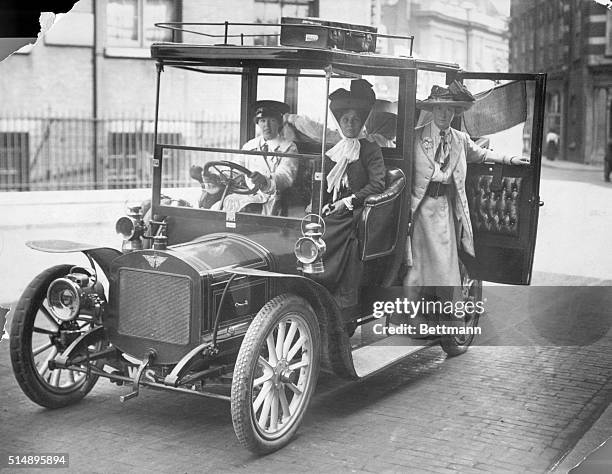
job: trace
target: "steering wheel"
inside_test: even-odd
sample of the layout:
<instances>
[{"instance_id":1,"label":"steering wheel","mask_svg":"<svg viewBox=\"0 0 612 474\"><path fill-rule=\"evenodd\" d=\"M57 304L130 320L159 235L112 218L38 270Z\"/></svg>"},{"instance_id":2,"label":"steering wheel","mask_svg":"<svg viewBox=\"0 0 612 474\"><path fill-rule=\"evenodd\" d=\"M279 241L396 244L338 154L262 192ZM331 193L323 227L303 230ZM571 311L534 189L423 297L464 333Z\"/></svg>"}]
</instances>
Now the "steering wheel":
<instances>
[{"instance_id":1,"label":"steering wheel","mask_svg":"<svg viewBox=\"0 0 612 474\"><path fill-rule=\"evenodd\" d=\"M223 184L227 187L227 194L233 193L247 195L256 193L260 189L256 186L249 188L244 181L243 176L250 177L253 173L252 171L241 165L230 161L209 161L203 168L203 174L208 174L211 168L217 171ZM243 174L238 174L234 175L234 170L238 171Z\"/></svg>"}]
</instances>

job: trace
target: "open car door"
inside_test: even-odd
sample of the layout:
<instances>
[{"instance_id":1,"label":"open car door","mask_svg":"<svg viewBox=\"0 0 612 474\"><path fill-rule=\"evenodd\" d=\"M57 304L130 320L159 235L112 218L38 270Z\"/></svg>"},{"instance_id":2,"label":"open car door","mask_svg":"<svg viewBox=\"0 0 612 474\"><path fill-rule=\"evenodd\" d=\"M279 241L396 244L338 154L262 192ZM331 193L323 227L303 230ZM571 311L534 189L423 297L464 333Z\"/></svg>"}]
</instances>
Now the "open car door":
<instances>
[{"instance_id":1,"label":"open car door","mask_svg":"<svg viewBox=\"0 0 612 474\"><path fill-rule=\"evenodd\" d=\"M530 156L531 162L530 166L515 166L487 163L469 165L466 186L474 235L475 253L476 257L462 256L473 278L494 282L512 284L529 284L531 279L540 203L539 189L546 80L546 74L477 73L461 72L458 76L474 94L477 100L474 106L461 116L461 128L480 144L502 154Z\"/></svg>"}]
</instances>

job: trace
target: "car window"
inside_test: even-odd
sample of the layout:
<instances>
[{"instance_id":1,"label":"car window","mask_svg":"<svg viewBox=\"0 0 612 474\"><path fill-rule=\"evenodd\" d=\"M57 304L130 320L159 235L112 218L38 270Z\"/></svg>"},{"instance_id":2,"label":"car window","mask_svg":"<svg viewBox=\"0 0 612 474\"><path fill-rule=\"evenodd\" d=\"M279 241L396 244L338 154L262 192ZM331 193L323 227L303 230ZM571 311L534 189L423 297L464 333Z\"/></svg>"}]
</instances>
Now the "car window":
<instances>
[{"instance_id":1,"label":"car window","mask_svg":"<svg viewBox=\"0 0 612 474\"><path fill-rule=\"evenodd\" d=\"M205 74L168 67L164 71L160 86L159 119L159 130L181 129L181 144L190 146L232 148L240 148L240 104L241 76L229 74ZM169 143L162 138L157 141L162 144Z\"/></svg>"},{"instance_id":2,"label":"car window","mask_svg":"<svg viewBox=\"0 0 612 474\"><path fill-rule=\"evenodd\" d=\"M284 69L260 69L257 81L257 100L287 101L292 114L310 121L310 129L300 129L295 122L282 124L279 139L266 155L241 153L237 150L245 149L260 151L257 141L261 132L254 122L249 123L255 137L245 143L240 143L240 103L241 77L234 75L196 74L178 70L177 83L193 76L200 80L198 88L193 85L195 101L211 105L189 105L195 110L193 119L181 121L183 131L181 146L168 146L164 148L161 182L161 204L220 212L236 212L297 218L303 218L310 210L313 174L320 169L320 158L321 140L326 104L326 82L322 71L300 71L304 76L297 77L297 97L286 93L286 78ZM390 76L363 76L372 84L377 97L377 103L364 125L363 137L384 147L395 148L399 78ZM160 105L160 123L171 118L177 111L172 109L172 95L189 88L172 88L172 77L161 94ZM333 146L341 138L333 114L329 113L327 147ZM333 77L330 84L330 92L340 88L350 89L351 77ZM266 181L257 190L248 172L256 172L265 176ZM220 93L202 92L211 82L221 81ZM295 154L290 157L278 157L273 151ZM302 156L309 155L311 160ZM176 75L176 70L169 68Z\"/></svg>"},{"instance_id":3,"label":"car window","mask_svg":"<svg viewBox=\"0 0 612 474\"><path fill-rule=\"evenodd\" d=\"M530 156L531 146L530 134L532 123L534 92L534 81L497 81L468 79L464 82L476 99L475 105L462 116L462 129L474 138L483 138L488 140L488 147L511 156L518 155Z\"/></svg>"},{"instance_id":4,"label":"car window","mask_svg":"<svg viewBox=\"0 0 612 474\"><path fill-rule=\"evenodd\" d=\"M258 70L257 91L257 100L268 100L285 101L285 77L276 74L286 73L284 69L269 69L263 68ZM274 74L272 75L265 75L267 74Z\"/></svg>"},{"instance_id":5,"label":"car window","mask_svg":"<svg viewBox=\"0 0 612 474\"><path fill-rule=\"evenodd\" d=\"M399 85L399 78L392 76L362 76L372 84L376 95L377 101L365 123L361 136L377 143L382 147L396 148L397 124L397 108ZM300 77L298 83L298 97L296 114L303 118L292 125L296 136L296 142L321 143L325 114L326 80L322 77ZM340 140L339 127L332 113L329 113L327 126L328 132L326 138L327 144L333 145ZM330 93L340 88L350 90L351 77L333 77L330 82ZM301 71L307 75L311 71Z\"/></svg>"},{"instance_id":6,"label":"car window","mask_svg":"<svg viewBox=\"0 0 612 474\"><path fill-rule=\"evenodd\" d=\"M267 156L255 154L242 154L239 150L224 152L168 146L164 147L161 182L162 205L227 212L228 211L264 215L273 215L285 217L301 218L305 216L310 203L312 179L315 167L312 160L295 157L276 157L271 153ZM266 192L256 189L255 184L247 175L245 171L259 171L263 174L268 164L278 173L284 173L287 179L292 179L292 185L274 192ZM286 166L278 160L290 160L291 166ZM294 149L288 153L297 153Z\"/></svg>"}]
</instances>

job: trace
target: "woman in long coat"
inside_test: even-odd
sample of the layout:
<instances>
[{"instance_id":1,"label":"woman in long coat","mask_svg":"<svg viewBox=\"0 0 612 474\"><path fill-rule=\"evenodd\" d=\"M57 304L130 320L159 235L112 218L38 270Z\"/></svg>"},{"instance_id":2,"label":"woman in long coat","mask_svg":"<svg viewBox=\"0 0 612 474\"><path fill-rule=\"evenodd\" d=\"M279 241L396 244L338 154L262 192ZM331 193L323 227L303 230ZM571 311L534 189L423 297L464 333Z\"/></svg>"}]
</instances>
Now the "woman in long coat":
<instances>
[{"instance_id":1,"label":"woman in long coat","mask_svg":"<svg viewBox=\"0 0 612 474\"><path fill-rule=\"evenodd\" d=\"M424 287L460 287L461 283L458 255L459 244L469 255L474 256L473 234L465 187L467 164L489 161L511 165L529 165L529 157L509 156L501 155L480 147L465 133L450 127L452 119L471 107L475 100L471 93L460 83L455 81L448 87L433 86L428 99L417 104L420 108L432 112L433 120L416 129L414 151L414 180L412 190L411 203L413 220L412 231L407 243L407 260L408 272L404 279L404 286L420 289Z\"/></svg>"}]
</instances>

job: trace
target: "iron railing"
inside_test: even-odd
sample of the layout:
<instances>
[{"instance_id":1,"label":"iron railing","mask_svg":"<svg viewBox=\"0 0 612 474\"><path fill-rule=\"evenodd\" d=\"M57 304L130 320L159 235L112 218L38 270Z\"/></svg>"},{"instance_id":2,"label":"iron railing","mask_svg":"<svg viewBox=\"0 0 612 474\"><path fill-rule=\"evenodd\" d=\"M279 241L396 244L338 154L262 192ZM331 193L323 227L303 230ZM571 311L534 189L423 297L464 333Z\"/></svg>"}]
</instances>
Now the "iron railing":
<instances>
[{"instance_id":1,"label":"iron railing","mask_svg":"<svg viewBox=\"0 0 612 474\"><path fill-rule=\"evenodd\" d=\"M46 116L0 116L0 191L68 190L73 189L102 189L146 187L152 183L151 162L154 146L154 124L152 119L118 116L95 119L74 115L50 115ZM164 144L232 148L239 148L239 123L236 117L179 117L160 119L158 141ZM178 186L189 178L189 164L184 160L178 161L168 160L168 167L182 167L186 169L172 169L171 175L177 177L176 182L166 182L166 186ZM97 128L97 143L94 143L94 127Z\"/></svg>"}]
</instances>

